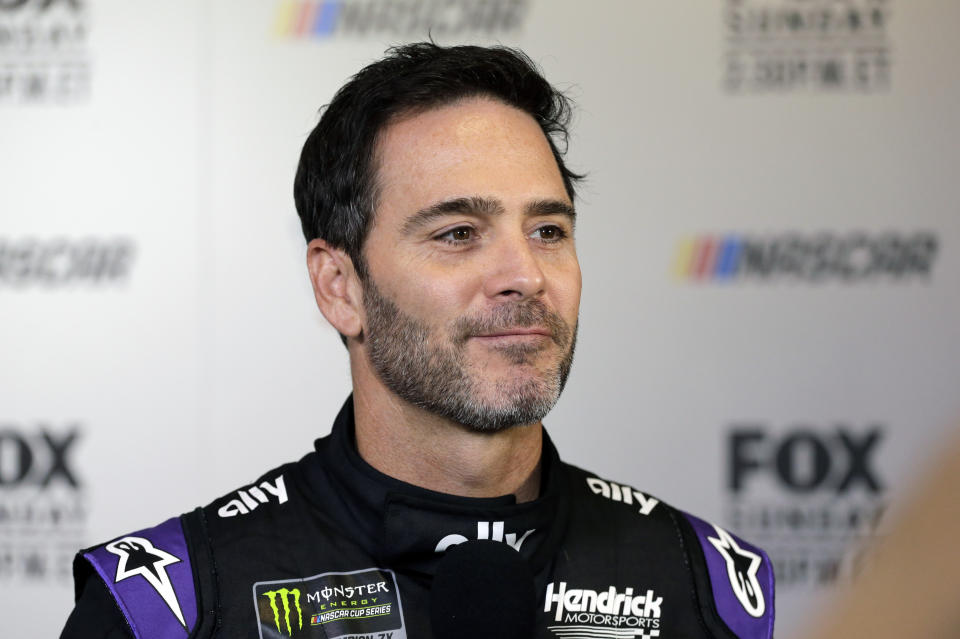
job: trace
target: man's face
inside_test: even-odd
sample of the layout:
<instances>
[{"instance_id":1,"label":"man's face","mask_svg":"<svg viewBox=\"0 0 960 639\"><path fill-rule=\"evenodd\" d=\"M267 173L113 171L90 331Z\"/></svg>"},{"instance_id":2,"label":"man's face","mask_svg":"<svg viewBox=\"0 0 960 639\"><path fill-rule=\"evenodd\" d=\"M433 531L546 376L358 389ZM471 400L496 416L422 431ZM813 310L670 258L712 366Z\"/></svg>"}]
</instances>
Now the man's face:
<instances>
[{"instance_id":1,"label":"man's face","mask_svg":"<svg viewBox=\"0 0 960 639\"><path fill-rule=\"evenodd\" d=\"M547 141L536 122L524 112L490 99L465 100L400 120L386 127L377 151L378 204L364 250L369 275L364 283L364 342L374 370L389 389L409 402L477 430L490 431L539 421L557 401L573 358L581 282L573 237L573 208Z\"/></svg>"}]
</instances>

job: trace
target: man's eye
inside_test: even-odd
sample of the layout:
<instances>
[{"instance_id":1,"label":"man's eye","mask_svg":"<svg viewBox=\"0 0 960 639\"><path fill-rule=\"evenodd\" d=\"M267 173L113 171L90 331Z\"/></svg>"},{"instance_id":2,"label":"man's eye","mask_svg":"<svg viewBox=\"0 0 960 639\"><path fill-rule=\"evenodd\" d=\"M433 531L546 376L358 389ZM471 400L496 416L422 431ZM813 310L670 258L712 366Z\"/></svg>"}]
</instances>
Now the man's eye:
<instances>
[{"instance_id":1,"label":"man's eye","mask_svg":"<svg viewBox=\"0 0 960 639\"><path fill-rule=\"evenodd\" d=\"M563 239L566 235L565 231L560 227L553 225L548 225L537 228L532 235L537 239L547 242L557 242Z\"/></svg>"},{"instance_id":2,"label":"man's eye","mask_svg":"<svg viewBox=\"0 0 960 639\"><path fill-rule=\"evenodd\" d=\"M449 243L465 243L475 238L475 231L473 228L466 226L454 228L439 236L437 238Z\"/></svg>"}]
</instances>

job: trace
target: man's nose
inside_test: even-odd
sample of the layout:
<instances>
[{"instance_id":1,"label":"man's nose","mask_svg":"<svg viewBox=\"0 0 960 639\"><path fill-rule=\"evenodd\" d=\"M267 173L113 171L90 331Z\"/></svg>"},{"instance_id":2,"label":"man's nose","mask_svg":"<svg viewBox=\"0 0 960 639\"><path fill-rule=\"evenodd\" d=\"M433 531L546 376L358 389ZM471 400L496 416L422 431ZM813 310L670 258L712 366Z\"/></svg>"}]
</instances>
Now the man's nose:
<instances>
[{"instance_id":1,"label":"man's nose","mask_svg":"<svg viewBox=\"0 0 960 639\"><path fill-rule=\"evenodd\" d=\"M534 297L543 291L545 279L539 259L531 242L523 233L517 233L496 243L490 257L491 261L487 277L484 282L484 292L489 297L517 301Z\"/></svg>"}]
</instances>

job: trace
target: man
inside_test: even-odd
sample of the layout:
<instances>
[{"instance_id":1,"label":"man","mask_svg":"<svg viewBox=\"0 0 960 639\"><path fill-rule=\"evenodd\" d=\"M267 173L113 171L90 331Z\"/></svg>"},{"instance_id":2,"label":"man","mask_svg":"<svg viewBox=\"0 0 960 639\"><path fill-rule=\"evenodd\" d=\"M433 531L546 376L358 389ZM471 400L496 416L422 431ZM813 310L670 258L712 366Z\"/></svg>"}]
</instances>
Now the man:
<instances>
[{"instance_id":1,"label":"man","mask_svg":"<svg viewBox=\"0 0 960 639\"><path fill-rule=\"evenodd\" d=\"M363 70L339 91L305 144L295 184L296 202L308 243L307 263L318 306L348 346L354 391L316 451L201 509L82 552L75 562L78 602L63 637L619 637L771 637L773 621L773 574L767 555L721 529L676 510L646 494L562 463L540 422L559 397L573 359L581 281L574 241L574 173L565 167L558 143L565 140L569 106L522 53L502 48L444 47L423 43L399 47Z\"/></svg>"}]
</instances>

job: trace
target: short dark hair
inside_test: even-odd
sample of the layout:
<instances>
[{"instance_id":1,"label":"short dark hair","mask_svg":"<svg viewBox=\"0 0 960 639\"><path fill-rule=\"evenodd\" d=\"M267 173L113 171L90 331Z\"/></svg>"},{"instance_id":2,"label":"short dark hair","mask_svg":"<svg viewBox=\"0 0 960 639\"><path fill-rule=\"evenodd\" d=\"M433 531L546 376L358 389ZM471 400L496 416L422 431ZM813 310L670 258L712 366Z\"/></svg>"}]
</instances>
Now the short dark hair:
<instances>
[{"instance_id":1,"label":"short dark hair","mask_svg":"<svg viewBox=\"0 0 960 639\"><path fill-rule=\"evenodd\" d=\"M379 135L393 119L449 104L468 97L487 96L524 111L534 118L546 136L571 201L575 196L575 182L583 177L566 168L562 157L567 145L571 106L567 97L548 83L528 56L521 51L501 46L493 47L463 46L443 47L431 42L421 42L389 48L384 58L365 67L339 89L304 144L294 184L295 203L307 242L319 237L350 255L360 278L367 276L361 251L376 204L375 149Z\"/></svg>"}]
</instances>

